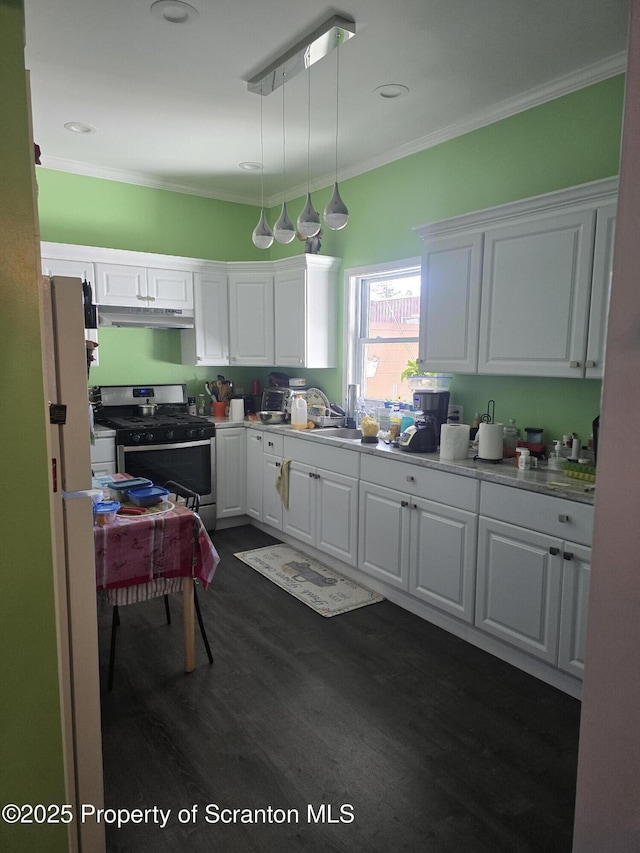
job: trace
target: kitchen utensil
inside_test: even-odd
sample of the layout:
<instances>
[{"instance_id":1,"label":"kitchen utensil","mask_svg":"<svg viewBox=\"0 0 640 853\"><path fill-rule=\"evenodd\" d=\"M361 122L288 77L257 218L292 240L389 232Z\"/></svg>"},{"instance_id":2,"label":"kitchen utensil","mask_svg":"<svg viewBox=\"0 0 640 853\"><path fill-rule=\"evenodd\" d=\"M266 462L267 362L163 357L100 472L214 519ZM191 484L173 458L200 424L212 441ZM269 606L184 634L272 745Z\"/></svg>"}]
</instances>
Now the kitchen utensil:
<instances>
[{"instance_id":1,"label":"kitchen utensil","mask_svg":"<svg viewBox=\"0 0 640 853\"><path fill-rule=\"evenodd\" d=\"M492 424L495 420L495 400L489 399L487 406L487 412L481 415L480 420L482 422Z\"/></svg>"},{"instance_id":2,"label":"kitchen utensil","mask_svg":"<svg viewBox=\"0 0 640 853\"><path fill-rule=\"evenodd\" d=\"M212 404L212 408L213 416L217 418L222 418L226 417L227 407L227 403L223 400L218 401L214 401Z\"/></svg>"},{"instance_id":3,"label":"kitchen utensil","mask_svg":"<svg viewBox=\"0 0 640 853\"><path fill-rule=\"evenodd\" d=\"M410 427L399 436L398 443L398 447L403 450L409 452L429 453L436 452L438 448L438 429L439 425L437 417L432 413L428 413L416 419L414 425Z\"/></svg>"},{"instance_id":4,"label":"kitchen utensil","mask_svg":"<svg viewBox=\"0 0 640 853\"><path fill-rule=\"evenodd\" d=\"M277 424L281 424L285 422L286 412L271 410L264 410L257 413L262 423Z\"/></svg>"},{"instance_id":5,"label":"kitchen utensil","mask_svg":"<svg viewBox=\"0 0 640 853\"><path fill-rule=\"evenodd\" d=\"M330 414L331 405L329 400L325 394L318 388L311 387L305 392L307 405L323 409L325 410L325 415Z\"/></svg>"},{"instance_id":6,"label":"kitchen utensil","mask_svg":"<svg viewBox=\"0 0 640 853\"><path fill-rule=\"evenodd\" d=\"M151 403L146 403L144 404L139 404L138 408L140 415L145 416L150 416L154 415L158 405Z\"/></svg>"}]
</instances>

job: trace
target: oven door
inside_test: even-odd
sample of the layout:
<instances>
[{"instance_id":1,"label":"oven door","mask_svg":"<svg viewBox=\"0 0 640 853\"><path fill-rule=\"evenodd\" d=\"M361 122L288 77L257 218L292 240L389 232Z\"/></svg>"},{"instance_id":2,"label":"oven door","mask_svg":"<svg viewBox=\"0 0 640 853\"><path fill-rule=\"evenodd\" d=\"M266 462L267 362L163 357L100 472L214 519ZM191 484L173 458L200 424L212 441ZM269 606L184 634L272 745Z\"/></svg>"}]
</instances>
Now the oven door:
<instances>
[{"instance_id":1,"label":"oven door","mask_svg":"<svg viewBox=\"0 0 640 853\"><path fill-rule=\"evenodd\" d=\"M126 473L136 477L145 477L161 487L166 482L172 480L198 493L201 497L201 507L215 505L216 484L215 465L215 438L171 444L132 446L117 445L117 465L118 473Z\"/></svg>"}]
</instances>

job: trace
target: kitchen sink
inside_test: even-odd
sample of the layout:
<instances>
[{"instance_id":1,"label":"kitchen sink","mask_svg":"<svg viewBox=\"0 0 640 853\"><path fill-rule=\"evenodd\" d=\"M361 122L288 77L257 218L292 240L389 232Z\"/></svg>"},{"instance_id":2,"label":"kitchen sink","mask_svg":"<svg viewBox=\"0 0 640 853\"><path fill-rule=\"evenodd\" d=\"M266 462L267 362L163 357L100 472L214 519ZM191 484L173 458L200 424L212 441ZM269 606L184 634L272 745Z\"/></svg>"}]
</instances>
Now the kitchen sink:
<instances>
[{"instance_id":1,"label":"kitchen sink","mask_svg":"<svg viewBox=\"0 0 640 853\"><path fill-rule=\"evenodd\" d=\"M362 437L362 432L359 428L339 427L324 427L326 428L314 429L312 434L319 437L340 440L360 440Z\"/></svg>"}]
</instances>

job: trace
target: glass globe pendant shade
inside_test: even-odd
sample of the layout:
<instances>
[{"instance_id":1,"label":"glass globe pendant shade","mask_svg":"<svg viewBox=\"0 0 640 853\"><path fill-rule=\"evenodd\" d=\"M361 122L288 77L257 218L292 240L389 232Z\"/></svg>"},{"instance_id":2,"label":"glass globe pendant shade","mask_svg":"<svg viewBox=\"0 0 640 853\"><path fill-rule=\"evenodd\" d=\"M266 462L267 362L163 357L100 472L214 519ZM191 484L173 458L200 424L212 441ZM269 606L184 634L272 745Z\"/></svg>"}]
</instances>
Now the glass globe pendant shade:
<instances>
[{"instance_id":1,"label":"glass globe pendant shade","mask_svg":"<svg viewBox=\"0 0 640 853\"><path fill-rule=\"evenodd\" d=\"M341 198L338 188L337 181L334 185L333 194L324 211L324 219L326 226L332 230L339 230L345 227L349 218L349 213L347 208Z\"/></svg>"},{"instance_id":2,"label":"glass globe pendant shade","mask_svg":"<svg viewBox=\"0 0 640 853\"><path fill-rule=\"evenodd\" d=\"M262 209L259 221L252 233L252 240L255 246L260 249L267 249L274 243L274 236L269 226L265 216L264 209Z\"/></svg>"},{"instance_id":3,"label":"glass globe pendant shade","mask_svg":"<svg viewBox=\"0 0 640 853\"><path fill-rule=\"evenodd\" d=\"M320 230L320 219L319 215L313 206L310 193L308 192L305 205L297 220L297 229L300 235L306 238L316 236Z\"/></svg>"},{"instance_id":4,"label":"glass globe pendant shade","mask_svg":"<svg viewBox=\"0 0 640 853\"><path fill-rule=\"evenodd\" d=\"M274 235L276 240L281 243L286 244L292 242L295 237L295 228L288 214L286 202L283 202L282 210L279 217L274 226Z\"/></svg>"}]
</instances>

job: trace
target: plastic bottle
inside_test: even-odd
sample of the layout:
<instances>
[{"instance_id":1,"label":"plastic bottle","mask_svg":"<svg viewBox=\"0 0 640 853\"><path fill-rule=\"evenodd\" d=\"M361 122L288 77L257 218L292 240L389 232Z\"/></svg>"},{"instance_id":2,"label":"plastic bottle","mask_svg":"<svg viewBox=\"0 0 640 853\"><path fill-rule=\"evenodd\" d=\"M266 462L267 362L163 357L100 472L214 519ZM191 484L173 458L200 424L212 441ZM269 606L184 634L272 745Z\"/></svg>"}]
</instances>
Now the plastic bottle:
<instances>
[{"instance_id":1,"label":"plastic bottle","mask_svg":"<svg viewBox=\"0 0 640 853\"><path fill-rule=\"evenodd\" d=\"M479 428L480 416L479 412L476 412L471 426L470 437L473 441L475 439Z\"/></svg>"},{"instance_id":2,"label":"plastic bottle","mask_svg":"<svg viewBox=\"0 0 640 853\"><path fill-rule=\"evenodd\" d=\"M390 429L389 429L391 441L395 441L399 438L402 419L402 416L398 407L395 405L390 414Z\"/></svg>"},{"instance_id":3,"label":"plastic bottle","mask_svg":"<svg viewBox=\"0 0 640 853\"><path fill-rule=\"evenodd\" d=\"M295 394L291 404L291 425L293 429L301 430L307 428L307 405L305 397L301 394Z\"/></svg>"},{"instance_id":4,"label":"plastic bottle","mask_svg":"<svg viewBox=\"0 0 640 853\"><path fill-rule=\"evenodd\" d=\"M531 468L531 460L530 451L526 448L518 448L518 470L527 470Z\"/></svg>"},{"instance_id":5,"label":"plastic bottle","mask_svg":"<svg viewBox=\"0 0 640 853\"><path fill-rule=\"evenodd\" d=\"M514 419L509 419L508 424L504 427L503 434L503 456L506 458L510 458L514 457L519 437L519 433Z\"/></svg>"},{"instance_id":6,"label":"plastic bottle","mask_svg":"<svg viewBox=\"0 0 640 853\"><path fill-rule=\"evenodd\" d=\"M560 468L560 464L562 459L561 450L561 440L553 440L554 448L550 453L548 459L548 468L552 470L556 470Z\"/></svg>"}]
</instances>

